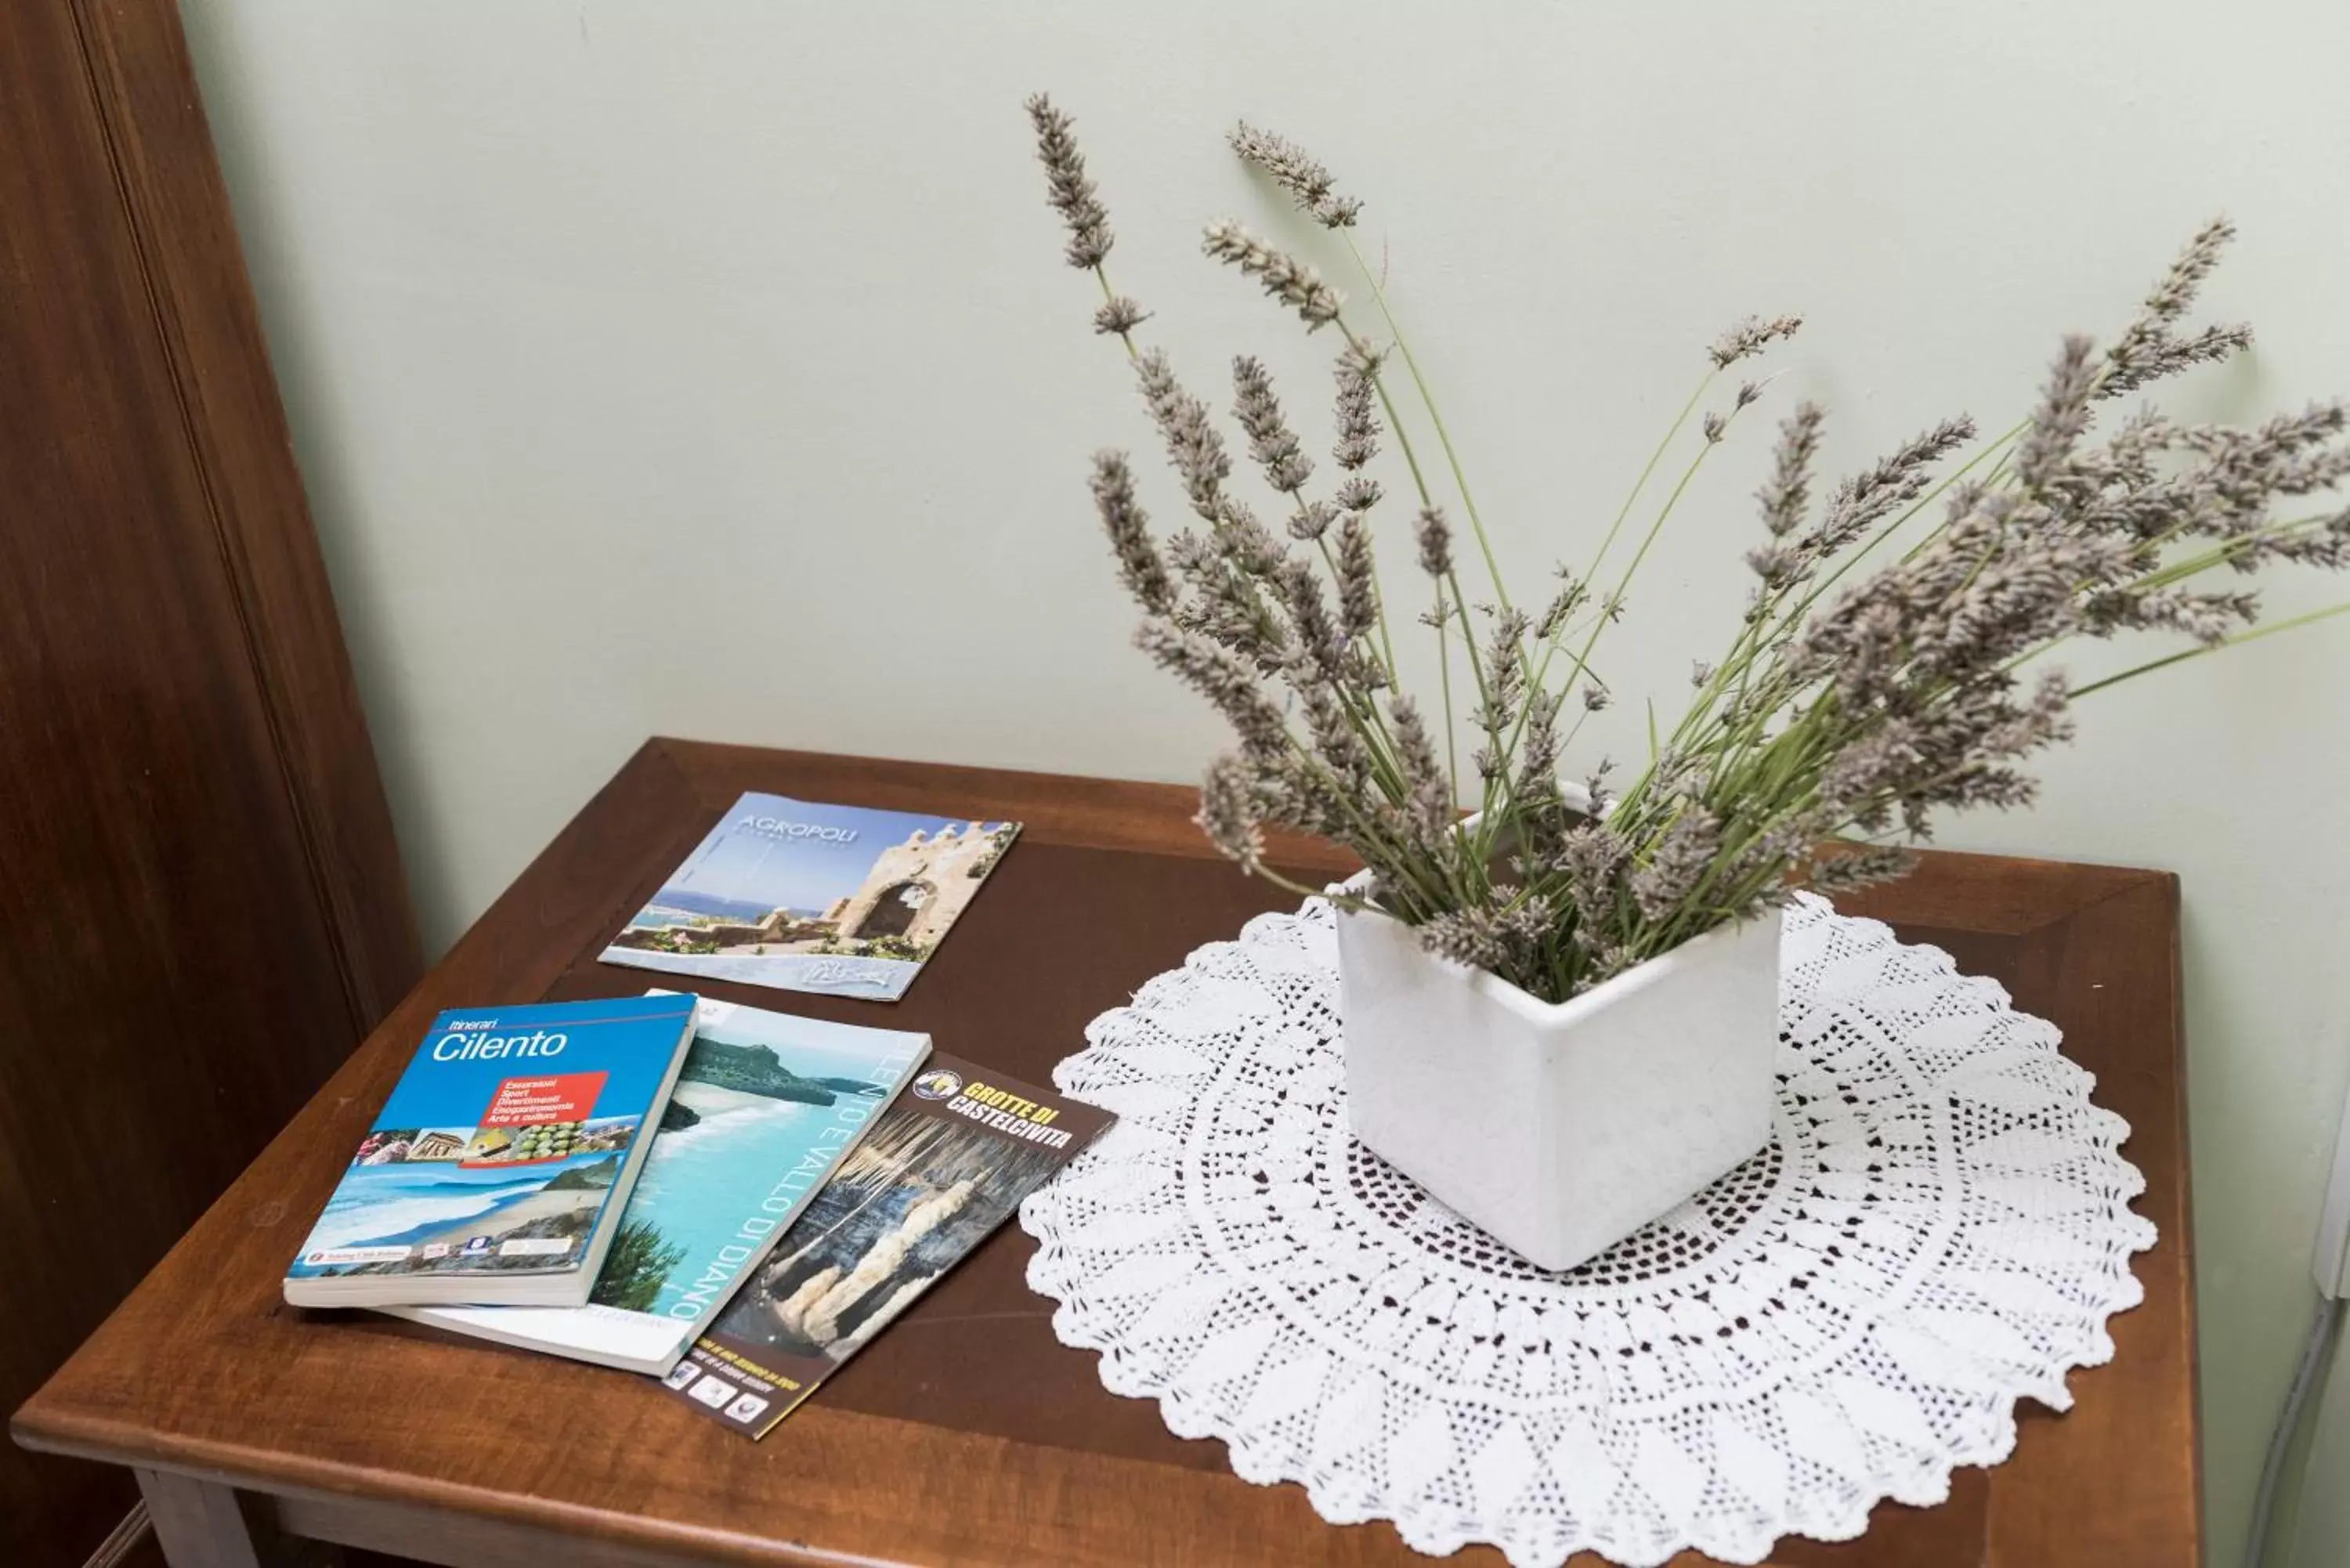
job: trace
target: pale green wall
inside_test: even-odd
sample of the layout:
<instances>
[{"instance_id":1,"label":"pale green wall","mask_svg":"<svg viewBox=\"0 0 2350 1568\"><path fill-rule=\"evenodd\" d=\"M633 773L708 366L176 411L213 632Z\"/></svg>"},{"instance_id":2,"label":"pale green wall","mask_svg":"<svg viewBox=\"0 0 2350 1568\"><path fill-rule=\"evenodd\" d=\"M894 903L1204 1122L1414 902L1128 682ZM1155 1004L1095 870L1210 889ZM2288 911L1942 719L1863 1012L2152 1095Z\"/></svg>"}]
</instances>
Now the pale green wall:
<instances>
[{"instance_id":1,"label":"pale green wall","mask_svg":"<svg viewBox=\"0 0 2350 1568\"><path fill-rule=\"evenodd\" d=\"M1062 268L1017 104L1047 86L1077 113L1122 236L1116 272L1203 383L1236 348L1264 346L1301 413L1325 406L1324 352L1194 253L1201 219L1270 216L1217 140L1243 113L1305 137L1362 195L1510 566L1531 574L1587 545L1719 327L1748 310L1803 309L1813 318L1773 397L1825 399L1839 466L1959 408L2002 425L2022 406L2063 328L2112 327L2192 226L2224 208L2246 234L2210 305L2261 325L2258 358L2195 387L2189 408L2225 415L2350 389L2348 6L2310 4L1658 5L868 4L190 0L190 29L424 918L445 942L649 732L1112 774L1189 777L1218 741L1212 722L1137 658L1085 501L1085 453L1148 441L1118 357L1086 334L1087 286ZM2302 1321L2317 1186L2347 1076L2350 843L2341 830L2350 623L2097 698L2035 815L1951 825L1949 844L2176 867L2184 877L2212 1563L2233 1563L2261 1443ZM1736 607L1765 429L1757 424L1700 485L1614 654L1667 699Z\"/></svg>"},{"instance_id":2,"label":"pale green wall","mask_svg":"<svg viewBox=\"0 0 2350 1568\"><path fill-rule=\"evenodd\" d=\"M2333 1367L2333 1384L2311 1428L2312 1435L2298 1497L2297 1517L2289 1513L2290 1526L2281 1526L2276 1549L2264 1553L2272 1563L2289 1563L2292 1568L2343 1568L2350 1538L2350 1355L2336 1354Z\"/></svg>"}]
</instances>

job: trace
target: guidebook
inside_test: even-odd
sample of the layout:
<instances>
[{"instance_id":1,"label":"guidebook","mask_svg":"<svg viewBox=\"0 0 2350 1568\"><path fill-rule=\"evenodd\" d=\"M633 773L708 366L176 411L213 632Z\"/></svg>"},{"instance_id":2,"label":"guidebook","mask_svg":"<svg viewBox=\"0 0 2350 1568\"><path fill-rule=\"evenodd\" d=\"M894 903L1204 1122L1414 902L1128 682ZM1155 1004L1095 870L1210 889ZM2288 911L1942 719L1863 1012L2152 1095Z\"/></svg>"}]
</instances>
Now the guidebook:
<instances>
[{"instance_id":1,"label":"guidebook","mask_svg":"<svg viewBox=\"0 0 2350 1568\"><path fill-rule=\"evenodd\" d=\"M768 1432L945 1272L979 1245L1019 1204L1114 1122L1111 1114L941 1054L885 1113L748 1282L664 1380L672 1394L755 1440Z\"/></svg>"},{"instance_id":2,"label":"guidebook","mask_svg":"<svg viewBox=\"0 0 2350 1568\"><path fill-rule=\"evenodd\" d=\"M665 1374L819 1189L930 1052L927 1035L831 1023L704 999L672 1098L621 1222L618 1239L586 1305L571 1307L438 1307L386 1309L419 1322L529 1349L650 1374Z\"/></svg>"},{"instance_id":3,"label":"guidebook","mask_svg":"<svg viewBox=\"0 0 2350 1568\"><path fill-rule=\"evenodd\" d=\"M296 1305L348 1306L434 1303L578 1304L588 1300L669 1098L691 1031L697 998L666 992L647 997L447 1011L437 1016L285 1277L284 1297Z\"/></svg>"},{"instance_id":4,"label":"guidebook","mask_svg":"<svg viewBox=\"0 0 2350 1568\"><path fill-rule=\"evenodd\" d=\"M899 999L1015 838L1021 825L795 801L751 792L743 795L600 955L605 962L803 992L892 1001Z\"/></svg>"}]
</instances>

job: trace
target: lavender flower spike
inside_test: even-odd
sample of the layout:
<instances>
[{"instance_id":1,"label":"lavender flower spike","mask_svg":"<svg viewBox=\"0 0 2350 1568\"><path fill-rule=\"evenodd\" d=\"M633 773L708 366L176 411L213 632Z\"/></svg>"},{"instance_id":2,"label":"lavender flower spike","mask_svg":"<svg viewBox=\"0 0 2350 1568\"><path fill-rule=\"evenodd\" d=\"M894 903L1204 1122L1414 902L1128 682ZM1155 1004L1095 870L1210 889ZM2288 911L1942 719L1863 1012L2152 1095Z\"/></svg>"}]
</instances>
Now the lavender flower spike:
<instances>
[{"instance_id":1,"label":"lavender flower spike","mask_svg":"<svg viewBox=\"0 0 2350 1568\"><path fill-rule=\"evenodd\" d=\"M1237 356L1232 363L1235 398L1232 413L1251 441L1251 452L1263 471L1268 483L1275 490L1295 495L1310 477L1314 467L1295 433L1287 426L1282 407L1262 362L1253 356Z\"/></svg>"},{"instance_id":2,"label":"lavender flower spike","mask_svg":"<svg viewBox=\"0 0 2350 1568\"><path fill-rule=\"evenodd\" d=\"M2067 335L2028 430L2016 448L2015 472L2020 486L2028 493L2037 493L2055 476L2086 428L2089 418L2088 405L2097 387L2090 338L2084 335Z\"/></svg>"},{"instance_id":3,"label":"lavender flower spike","mask_svg":"<svg viewBox=\"0 0 2350 1568\"><path fill-rule=\"evenodd\" d=\"M1419 565L1430 576L1441 578L1451 571L1450 524L1441 508L1431 506L1420 511L1416 524Z\"/></svg>"},{"instance_id":4,"label":"lavender flower spike","mask_svg":"<svg viewBox=\"0 0 2350 1568\"><path fill-rule=\"evenodd\" d=\"M2236 234L2232 223L2219 217L2199 229L2143 302L2139 313L2108 351L2095 397L2112 398L2198 364L2220 360L2250 345L2251 328L2241 324L2213 327L2182 339L2173 331Z\"/></svg>"},{"instance_id":5,"label":"lavender flower spike","mask_svg":"<svg viewBox=\"0 0 2350 1568\"><path fill-rule=\"evenodd\" d=\"M1122 582L1149 615L1172 616L1176 603L1176 590L1149 533L1148 517L1136 499L1131 471L1124 452L1106 450L1095 454L1092 487L1098 512L1118 559Z\"/></svg>"},{"instance_id":6,"label":"lavender flower spike","mask_svg":"<svg viewBox=\"0 0 2350 1568\"><path fill-rule=\"evenodd\" d=\"M1094 318L1095 330L1099 335L1125 337L1150 315L1138 302L1128 296L1118 296L1108 300L1097 310Z\"/></svg>"},{"instance_id":7,"label":"lavender flower spike","mask_svg":"<svg viewBox=\"0 0 2350 1568\"><path fill-rule=\"evenodd\" d=\"M1379 426L1375 410L1377 393L1376 363L1351 348L1340 358L1336 374L1337 388L1335 407L1338 438L1332 453L1340 467L1351 472L1360 470L1377 454Z\"/></svg>"},{"instance_id":8,"label":"lavender flower spike","mask_svg":"<svg viewBox=\"0 0 2350 1568\"><path fill-rule=\"evenodd\" d=\"M2175 322L2189 309L2203 284L2219 264L2226 246L2234 239L2237 231L2230 221L2220 216L2210 221L2194 235L2143 304L2146 316L2166 325Z\"/></svg>"},{"instance_id":9,"label":"lavender flower spike","mask_svg":"<svg viewBox=\"0 0 2350 1568\"><path fill-rule=\"evenodd\" d=\"M1146 621L1134 636L1136 646L1211 702L1232 726L1249 757L1261 760L1279 755L1287 748L1286 724L1281 710L1272 701L1254 675L1230 654L1204 638L1179 631L1164 620Z\"/></svg>"},{"instance_id":10,"label":"lavender flower spike","mask_svg":"<svg viewBox=\"0 0 2350 1568\"><path fill-rule=\"evenodd\" d=\"M1802 317L1794 316L1782 316L1766 320L1752 317L1748 317L1723 332L1709 348L1708 355L1717 369L1725 369L1760 352L1773 341L1791 337L1802 326Z\"/></svg>"},{"instance_id":11,"label":"lavender flower spike","mask_svg":"<svg viewBox=\"0 0 2350 1568\"><path fill-rule=\"evenodd\" d=\"M1326 228L1334 229L1353 225L1361 207L1360 200L1336 195L1332 173L1296 144L1277 134L1254 128L1243 121L1228 138L1233 150L1245 161L1258 168L1291 196L1299 208Z\"/></svg>"},{"instance_id":12,"label":"lavender flower spike","mask_svg":"<svg viewBox=\"0 0 2350 1568\"><path fill-rule=\"evenodd\" d=\"M1374 560L1368 527L1359 513L1348 514L1339 531L1339 545L1335 555L1340 628L1350 638L1367 637L1378 624L1378 606Z\"/></svg>"},{"instance_id":13,"label":"lavender flower spike","mask_svg":"<svg viewBox=\"0 0 2350 1568\"><path fill-rule=\"evenodd\" d=\"M1317 271L1253 236L1236 222L1226 220L1209 224L1203 233L1202 249L1207 255L1235 266L1245 275L1258 279L1268 295L1297 312L1310 331L1336 319L1343 306L1343 296L1322 280Z\"/></svg>"},{"instance_id":14,"label":"lavender flower spike","mask_svg":"<svg viewBox=\"0 0 2350 1568\"><path fill-rule=\"evenodd\" d=\"M1205 404L1182 389L1163 350L1150 348L1136 361L1137 377L1148 406L1196 514L1212 524L1222 516L1222 482L1230 474L1230 461Z\"/></svg>"},{"instance_id":15,"label":"lavender flower spike","mask_svg":"<svg viewBox=\"0 0 2350 1568\"><path fill-rule=\"evenodd\" d=\"M1818 406L1806 400L1781 425L1781 439L1775 450L1773 476L1757 493L1766 528L1773 538L1784 537L1799 525L1808 507L1811 467L1819 441L1824 415Z\"/></svg>"},{"instance_id":16,"label":"lavender flower spike","mask_svg":"<svg viewBox=\"0 0 2350 1568\"><path fill-rule=\"evenodd\" d=\"M1252 793L1253 769L1237 754L1224 753L1212 762L1202 782L1200 808L1195 820L1216 847L1251 875L1263 870L1263 836Z\"/></svg>"},{"instance_id":17,"label":"lavender flower spike","mask_svg":"<svg viewBox=\"0 0 2350 1568\"><path fill-rule=\"evenodd\" d=\"M1099 266L1111 250L1115 238L1072 134L1074 120L1052 103L1048 96L1041 93L1029 97L1024 105L1037 133L1039 160L1045 167L1048 182L1048 204L1061 214L1071 234L1065 254L1071 265L1086 271Z\"/></svg>"},{"instance_id":18,"label":"lavender flower spike","mask_svg":"<svg viewBox=\"0 0 2350 1568\"><path fill-rule=\"evenodd\" d=\"M1432 844L1450 830L1457 815L1447 774L1438 756L1435 742L1414 701L1400 692L1388 700L1398 763L1409 794L1409 805L1419 832Z\"/></svg>"}]
</instances>

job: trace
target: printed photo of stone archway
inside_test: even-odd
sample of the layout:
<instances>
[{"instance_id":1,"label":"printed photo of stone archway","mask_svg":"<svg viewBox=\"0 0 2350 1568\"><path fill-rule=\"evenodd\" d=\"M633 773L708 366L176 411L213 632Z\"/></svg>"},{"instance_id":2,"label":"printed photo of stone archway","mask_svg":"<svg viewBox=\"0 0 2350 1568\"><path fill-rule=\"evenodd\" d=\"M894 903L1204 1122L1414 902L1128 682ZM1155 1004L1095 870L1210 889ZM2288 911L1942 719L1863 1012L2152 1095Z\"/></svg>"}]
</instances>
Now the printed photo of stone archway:
<instances>
[{"instance_id":1,"label":"printed photo of stone archway","mask_svg":"<svg viewBox=\"0 0 2350 1568\"><path fill-rule=\"evenodd\" d=\"M745 793L600 954L604 962L809 992L894 1001L901 997L1016 837L1020 824L800 801L767 794Z\"/></svg>"}]
</instances>

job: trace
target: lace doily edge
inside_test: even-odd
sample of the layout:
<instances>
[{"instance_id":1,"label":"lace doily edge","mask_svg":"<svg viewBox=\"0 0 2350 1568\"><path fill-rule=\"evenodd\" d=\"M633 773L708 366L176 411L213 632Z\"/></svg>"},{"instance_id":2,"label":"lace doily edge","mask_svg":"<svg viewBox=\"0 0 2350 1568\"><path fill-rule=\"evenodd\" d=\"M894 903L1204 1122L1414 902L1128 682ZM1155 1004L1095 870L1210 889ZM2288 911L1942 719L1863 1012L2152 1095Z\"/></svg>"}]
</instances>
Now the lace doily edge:
<instances>
[{"instance_id":1,"label":"lace doily edge","mask_svg":"<svg viewBox=\"0 0 2350 1568\"><path fill-rule=\"evenodd\" d=\"M1374 1506L1342 1471L1319 1472L1287 1446L1252 1440L1159 1375L1141 1366L1114 1334L1089 1334L1077 1314L1078 1286L1058 1270L1062 1254L1053 1220L1045 1217L1049 1187L1022 1203L1021 1229L1039 1243L1025 1270L1029 1287L1056 1302L1051 1326L1064 1345L1097 1354L1099 1381L1114 1396L1155 1401L1167 1428L1178 1438L1222 1441L1234 1474L1253 1485L1299 1484L1317 1515L1336 1526L1388 1521L1414 1551L1443 1557L1474 1544L1492 1544L1517 1568L1555 1563L1586 1550L1635 1568L1651 1568L1690 1548L1727 1563L1758 1563L1789 1534L1825 1542L1851 1541L1865 1533L1877 1506L1887 1501L1921 1508L1947 1501L1955 1472L1961 1467L1990 1468L2011 1458L2018 1437L2017 1404L2026 1397L2061 1413L2072 1405L2071 1373L2109 1364L2116 1353L2106 1324L2113 1316L2143 1303L2143 1292L2130 1262L2158 1240L2151 1221L2131 1212L2136 1224L2106 1304L2085 1307L2074 1344L2051 1354L2033 1372L1991 1376L1989 1386L1969 1390L1979 1417L1959 1441L1899 1475L1873 1474L1865 1480L1869 1498L1830 1505L1825 1516L1778 1519L1770 1530L1732 1540L1708 1529L1684 1529L1668 1542L1627 1542L1586 1527L1571 1532L1535 1529L1490 1531L1469 1525L1440 1507L1414 1502L1397 1507Z\"/></svg>"}]
</instances>

